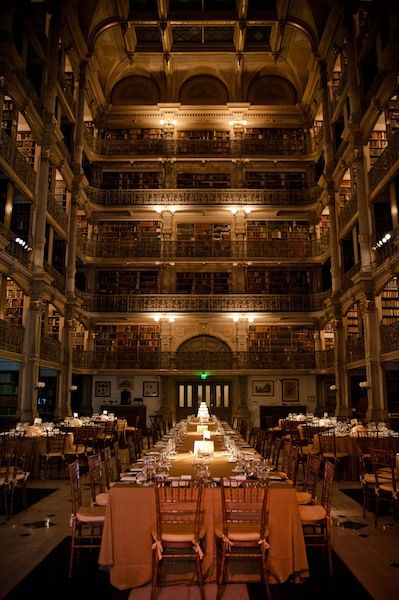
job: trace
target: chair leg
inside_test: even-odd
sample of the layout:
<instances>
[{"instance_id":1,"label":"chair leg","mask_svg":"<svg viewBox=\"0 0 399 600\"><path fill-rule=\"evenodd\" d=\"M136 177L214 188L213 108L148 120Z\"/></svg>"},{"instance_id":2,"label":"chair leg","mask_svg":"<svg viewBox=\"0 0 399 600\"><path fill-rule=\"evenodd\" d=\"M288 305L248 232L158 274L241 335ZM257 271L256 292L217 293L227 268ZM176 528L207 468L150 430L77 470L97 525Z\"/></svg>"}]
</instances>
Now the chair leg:
<instances>
[{"instance_id":1,"label":"chair leg","mask_svg":"<svg viewBox=\"0 0 399 600\"><path fill-rule=\"evenodd\" d=\"M154 551L153 558L153 573L152 580L151 593L151 597L150 595L151 600L155 600L156 595L158 586L159 572L160 566L160 562L156 553L158 551Z\"/></svg>"},{"instance_id":2,"label":"chair leg","mask_svg":"<svg viewBox=\"0 0 399 600\"><path fill-rule=\"evenodd\" d=\"M267 566L266 565L267 557L266 555L262 555L261 560L261 571L263 582L268 600L271 600L271 594L268 576Z\"/></svg>"},{"instance_id":3,"label":"chair leg","mask_svg":"<svg viewBox=\"0 0 399 600\"><path fill-rule=\"evenodd\" d=\"M76 525L75 520L72 525L72 536L70 554L68 577L71 578L72 574L73 565L74 557L74 553L75 547L74 547L76 531Z\"/></svg>"},{"instance_id":4,"label":"chair leg","mask_svg":"<svg viewBox=\"0 0 399 600\"><path fill-rule=\"evenodd\" d=\"M220 568L219 573L217 595L216 600L221 600L223 593L223 584L225 579L226 573L227 564L226 561L226 552L223 541L222 543L221 541L222 547L221 553Z\"/></svg>"},{"instance_id":5,"label":"chair leg","mask_svg":"<svg viewBox=\"0 0 399 600\"><path fill-rule=\"evenodd\" d=\"M204 585L201 566L201 560L198 554L199 553L196 553L196 557L197 575L197 580L200 590L200 592L201 600L205 600Z\"/></svg>"}]
</instances>

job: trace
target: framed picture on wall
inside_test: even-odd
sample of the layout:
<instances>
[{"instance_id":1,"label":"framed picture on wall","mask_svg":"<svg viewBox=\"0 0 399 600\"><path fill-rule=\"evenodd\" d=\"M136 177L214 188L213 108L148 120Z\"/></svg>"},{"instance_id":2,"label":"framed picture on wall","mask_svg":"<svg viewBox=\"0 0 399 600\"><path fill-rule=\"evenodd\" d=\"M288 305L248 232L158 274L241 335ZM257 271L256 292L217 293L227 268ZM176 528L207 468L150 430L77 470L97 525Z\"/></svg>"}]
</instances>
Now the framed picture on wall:
<instances>
[{"instance_id":1,"label":"framed picture on wall","mask_svg":"<svg viewBox=\"0 0 399 600\"><path fill-rule=\"evenodd\" d=\"M282 402L299 402L299 379L282 379Z\"/></svg>"},{"instance_id":2,"label":"framed picture on wall","mask_svg":"<svg viewBox=\"0 0 399 600\"><path fill-rule=\"evenodd\" d=\"M272 396L274 393L274 382L272 381L253 381L252 384L252 395L255 396Z\"/></svg>"},{"instance_id":3,"label":"framed picture on wall","mask_svg":"<svg viewBox=\"0 0 399 600\"><path fill-rule=\"evenodd\" d=\"M143 397L158 397L159 393L159 383L157 382L148 382L144 381L143 384Z\"/></svg>"},{"instance_id":4,"label":"framed picture on wall","mask_svg":"<svg viewBox=\"0 0 399 600\"><path fill-rule=\"evenodd\" d=\"M95 382L95 396L98 397L110 397L111 395L111 382L107 381L99 381Z\"/></svg>"}]
</instances>

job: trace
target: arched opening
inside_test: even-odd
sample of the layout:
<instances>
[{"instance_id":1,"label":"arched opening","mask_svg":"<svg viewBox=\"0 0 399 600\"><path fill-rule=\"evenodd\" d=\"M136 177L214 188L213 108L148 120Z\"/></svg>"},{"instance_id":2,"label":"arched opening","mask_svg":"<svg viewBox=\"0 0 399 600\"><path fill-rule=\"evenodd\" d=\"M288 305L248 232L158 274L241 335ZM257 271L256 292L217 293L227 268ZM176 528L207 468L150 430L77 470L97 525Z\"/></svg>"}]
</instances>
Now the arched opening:
<instances>
[{"instance_id":1,"label":"arched opening","mask_svg":"<svg viewBox=\"0 0 399 600\"><path fill-rule=\"evenodd\" d=\"M232 385L232 379L218 375L217 370L232 369L232 352L225 342L215 337L203 335L191 338L182 344L176 352L176 368L180 370L195 370L197 373L195 377L181 377L177 382L176 416L178 421L190 414L196 414L201 401L205 401L211 413L223 420L230 421L231 417Z\"/></svg>"}]
</instances>

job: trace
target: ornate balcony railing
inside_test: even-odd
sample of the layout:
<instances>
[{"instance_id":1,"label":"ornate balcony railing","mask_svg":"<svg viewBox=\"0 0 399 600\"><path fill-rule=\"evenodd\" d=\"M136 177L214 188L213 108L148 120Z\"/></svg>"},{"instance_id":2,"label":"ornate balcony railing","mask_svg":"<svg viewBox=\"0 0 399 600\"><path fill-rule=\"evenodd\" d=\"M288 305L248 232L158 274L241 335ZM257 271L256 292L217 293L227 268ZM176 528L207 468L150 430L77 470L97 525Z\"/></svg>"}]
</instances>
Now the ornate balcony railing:
<instances>
[{"instance_id":1,"label":"ornate balcony railing","mask_svg":"<svg viewBox=\"0 0 399 600\"><path fill-rule=\"evenodd\" d=\"M61 353L62 347L60 341L46 336L42 336L40 343L40 357L43 359L58 363L62 362L61 361Z\"/></svg>"},{"instance_id":2,"label":"ornate balcony railing","mask_svg":"<svg viewBox=\"0 0 399 600\"><path fill-rule=\"evenodd\" d=\"M84 138L97 153L107 156L140 156L163 157L189 156L202 157L214 156L237 158L251 156L289 156L306 154L306 144L305 139L288 138L264 140L249 140L245 139L239 140L183 140L159 139L137 140L128 139L124 140L108 139L103 139L90 140L90 135L87 131Z\"/></svg>"},{"instance_id":3,"label":"ornate balcony railing","mask_svg":"<svg viewBox=\"0 0 399 600\"><path fill-rule=\"evenodd\" d=\"M313 243L310 239L290 239L286 240L276 239L261 241L171 241L173 242L156 240L152 242L132 241L132 242L120 240L114 241L89 241L79 236L77 240L77 247L85 256L97 258L129 259L136 258L142 258L165 259L170 260L180 258L227 258L242 260L258 258L262 259L271 258L289 258L297 260L319 256L328 248L328 237Z\"/></svg>"},{"instance_id":4,"label":"ornate balcony railing","mask_svg":"<svg viewBox=\"0 0 399 600\"><path fill-rule=\"evenodd\" d=\"M0 319L0 348L4 350L17 353L22 355L23 349L23 344L25 328L22 326Z\"/></svg>"},{"instance_id":5,"label":"ornate balcony railing","mask_svg":"<svg viewBox=\"0 0 399 600\"><path fill-rule=\"evenodd\" d=\"M392 135L387 146L371 168L368 174L369 178L369 184L370 190L373 190L384 177L391 168L399 159L399 132Z\"/></svg>"},{"instance_id":6,"label":"ornate balcony railing","mask_svg":"<svg viewBox=\"0 0 399 600\"><path fill-rule=\"evenodd\" d=\"M6 132L2 128L1 133L1 140L0 155L9 165L32 193L34 193L36 174L35 172L19 151L16 144L12 141Z\"/></svg>"},{"instance_id":7,"label":"ornate balcony railing","mask_svg":"<svg viewBox=\"0 0 399 600\"><path fill-rule=\"evenodd\" d=\"M399 350L399 321L386 325L381 326L381 333L382 353L386 353Z\"/></svg>"},{"instance_id":8,"label":"ornate balcony railing","mask_svg":"<svg viewBox=\"0 0 399 600\"><path fill-rule=\"evenodd\" d=\"M360 271L360 263L358 263L355 265L345 273L341 276L341 291L342 293L346 291L352 286L352 282L351 279L356 273Z\"/></svg>"},{"instance_id":9,"label":"ornate balcony railing","mask_svg":"<svg viewBox=\"0 0 399 600\"><path fill-rule=\"evenodd\" d=\"M53 195L49 193L47 201L47 207L48 211L55 219L61 226L65 231L68 223L68 218L66 213L64 209L58 203Z\"/></svg>"},{"instance_id":10,"label":"ornate balcony railing","mask_svg":"<svg viewBox=\"0 0 399 600\"><path fill-rule=\"evenodd\" d=\"M346 354L347 362L353 362L364 359L365 355L364 340L364 335L359 335L357 336L352 336L348 337L346 344Z\"/></svg>"},{"instance_id":11,"label":"ornate balcony railing","mask_svg":"<svg viewBox=\"0 0 399 600\"><path fill-rule=\"evenodd\" d=\"M339 229L342 229L349 221L352 217L358 210L357 203L357 193L352 193L350 200L348 200L339 212L338 219L339 225Z\"/></svg>"},{"instance_id":12,"label":"ornate balcony railing","mask_svg":"<svg viewBox=\"0 0 399 600\"><path fill-rule=\"evenodd\" d=\"M331 104L331 109L332 113L334 112L339 103L344 91L348 81L347 69L345 68L341 73L338 84L334 89L333 92Z\"/></svg>"},{"instance_id":13,"label":"ornate balcony railing","mask_svg":"<svg viewBox=\"0 0 399 600\"><path fill-rule=\"evenodd\" d=\"M45 261L44 260L43 267L44 269L53 279L52 285L62 293L64 293L66 284L65 277L60 273L51 265Z\"/></svg>"},{"instance_id":14,"label":"ornate balcony railing","mask_svg":"<svg viewBox=\"0 0 399 600\"><path fill-rule=\"evenodd\" d=\"M291 312L308 312L319 311L323 309L328 292L312 294L276 294L252 295L246 294L206 295L174 294L168 295L146 294L134 295L122 294L106 295L82 293L83 307L86 311L95 312L125 313L130 312L182 312L186 313L195 312Z\"/></svg>"},{"instance_id":15,"label":"ornate balcony railing","mask_svg":"<svg viewBox=\"0 0 399 600\"><path fill-rule=\"evenodd\" d=\"M39 96L35 89L30 80L27 76L25 72L19 71L17 74L18 78L24 87L28 97L32 102L36 109L40 116L42 114L42 110L43 106Z\"/></svg>"},{"instance_id":16,"label":"ornate balcony railing","mask_svg":"<svg viewBox=\"0 0 399 600\"><path fill-rule=\"evenodd\" d=\"M78 349L73 350L73 364L75 368L95 370L99 369L106 370L122 369L181 370L196 370L200 369L225 370L286 369L306 369L315 368L316 364L315 351L304 351L298 352L287 349L287 352L274 351L263 353L244 352L234 353L189 352L176 354L172 353L151 352L141 353L128 348L122 348L111 351L100 350L90 351L85 351Z\"/></svg>"},{"instance_id":17,"label":"ornate balcony railing","mask_svg":"<svg viewBox=\"0 0 399 600\"><path fill-rule=\"evenodd\" d=\"M31 252L15 241L15 237L14 234L12 239L5 249L5 252L18 259L17 260L21 263L27 266L30 261Z\"/></svg>"},{"instance_id":18,"label":"ornate balcony railing","mask_svg":"<svg viewBox=\"0 0 399 600\"><path fill-rule=\"evenodd\" d=\"M229 189L194 189L190 190L184 189L156 189L152 190L128 189L98 189L90 186L86 188L86 193L89 200L96 204L110 206L155 206L220 205L248 206L255 205L304 205L318 201L320 190L318 186L308 190L275 190Z\"/></svg>"},{"instance_id":19,"label":"ornate balcony railing","mask_svg":"<svg viewBox=\"0 0 399 600\"><path fill-rule=\"evenodd\" d=\"M376 248L376 262L378 266L380 265L387 259L399 252L399 246L390 240L381 246Z\"/></svg>"}]
</instances>

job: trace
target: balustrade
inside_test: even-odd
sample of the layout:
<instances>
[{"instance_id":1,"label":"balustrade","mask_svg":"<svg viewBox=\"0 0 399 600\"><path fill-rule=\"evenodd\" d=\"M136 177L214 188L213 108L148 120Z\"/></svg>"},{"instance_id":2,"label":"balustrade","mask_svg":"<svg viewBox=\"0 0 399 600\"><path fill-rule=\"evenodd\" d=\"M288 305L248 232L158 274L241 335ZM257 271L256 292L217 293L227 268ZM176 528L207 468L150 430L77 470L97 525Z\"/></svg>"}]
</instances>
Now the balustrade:
<instances>
[{"instance_id":1,"label":"balustrade","mask_svg":"<svg viewBox=\"0 0 399 600\"><path fill-rule=\"evenodd\" d=\"M55 339L42 335L40 345L40 357L43 359L48 360L52 362L61 363L61 352L62 348L60 340Z\"/></svg>"},{"instance_id":2,"label":"balustrade","mask_svg":"<svg viewBox=\"0 0 399 600\"><path fill-rule=\"evenodd\" d=\"M90 140L90 135L87 131L84 138L97 153L107 156L156 156L161 157L190 156L201 157L214 156L238 158L252 156L283 156L306 155L306 145L305 140L288 138L260 140L247 139L235 140L186 140L152 139L143 140L129 139L100 139Z\"/></svg>"},{"instance_id":3,"label":"balustrade","mask_svg":"<svg viewBox=\"0 0 399 600\"><path fill-rule=\"evenodd\" d=\"M369 177L369 185L371 192L380 183L393 166L399 159L399 132L392 135L387 146L371 168L368 175Z\"/></svg>"},{"instance_id":4,"label":"balustrade","mask_svg":"<svg viewBox=\"0 0 399 600\"><path fill-rule=\"evenodd\" d=\"M183 312L187 313L194 312L274 312L310 312L322 310L329 292L311 294L266 294L258 295L250 294L207 295L203 294L193 295L182 295L173 294L167 295L147 294L134 295L124 294L114 294L110 295L81 293L84 309L90 312L109 312L113 313L126 312Z\"/></svg>"},{"instance_id":5,"label":"balustrade","mask_svg":"<svg viewBox=\"0 0 399 600\"><path fill-rule=\"evenodd\" d=\"M382 353L386 353L398 350L399 348L399 321L386 325L381 326L381 333Z\"/></svg>"},{"instance_id":6,"label":"balustrade","mask_svg":"<svg viewBox=\"0 0 399 600\"><path fill-rule=\"evenodd\" d=\"M52 194L48 193L47 208L48 211L62 227L65 231L68 223L68 218L66 212L60 205Z\"/></svg>"},{"instance_id":7,"label":"balustrade","mask_svg":"<svg viewBox=\"0 0 399 600\"><path fill-rule=\"evenodd\" d=\"M352 362L363 359L365 358L364 335L358 335L356 336L351 336L347 338L346 345L346 352L347 362Z\"/></svg>"},{"instance_id":8,"label":"balustrade","mask_svg":"<svg viewBox=\"0 0 399 600\"><path fill-rule=\"evenodd\" d=\"M23 344L25 328L22 326L0 319L0 348L7 351L22 354L23 350Z\"/></svg>"},{"instance_id":9,"label":"balustrade","mask_svg":"<svg viewBox=\"0 0 399 600\"><path fill-rule=\"evenodd\" d=\"M342 229L349 221L352 217L358 210L357 203L357 193L352 193L350 198L341 209L338 216L339 228Z\"/></svg>"},{"instance_id":10,"label":"balustrade","mask_svg":"<svg viewBox=\"0 0 399 600\"><path fill-rule=\"evenodd\" d=\"M2 128L1 133L1 141L0 156L13 170L21 180L28 188L32 194L34 193L36 174L32 168L19 151L15 142L12 141L6 132Z\"/></svg>"},{"instance_id":11,"label":"balustrade","mask_svg":"<svg viewBox=\"0 0 399 600\"><path fill-rule=\"evenodd\" d=\"M53 278L52 285L62 293L66 292L65 291L65 286L66 284L65 277L56 270L55 268L45 261L44 260L43 266L44 270Z\"/></svg>"},{"instance_id":12,"label":"balustrade","mask_svg":"<svg viewBox=\"0 0 399 600\"><path fill-rule=\"evenodd\" d=\"M245 189L177 189L101 189L88 186L86 192L88 199L96 204L114 206L112 205L127 206L145 206L174 205L178 206L197 205L233 205L237 206L260 205L304 205L318 201L321 191L318 185L308 190L287 190L263 189L259 190Z\"/></svg>"},{"instance_id":13,"label":"balustrade","mask_svg":"<svg viewBox=\"0 0 399 600\"><path fill-rule=\"evenodd\" d=\"M77 239L77 246L80 251L87 256L97 258L117 258L121 259L140 258L169 259L184 258L230 258L240 260L258 258L262 259L271 258L289 258L299 260L321 255L328 247L328 238L315 242L309 239L277 239L257 241L224 241L215 240L185 241L135 241L115 240L109 241L87 240L80 236Z\"/></svg>"}]
</instances>

